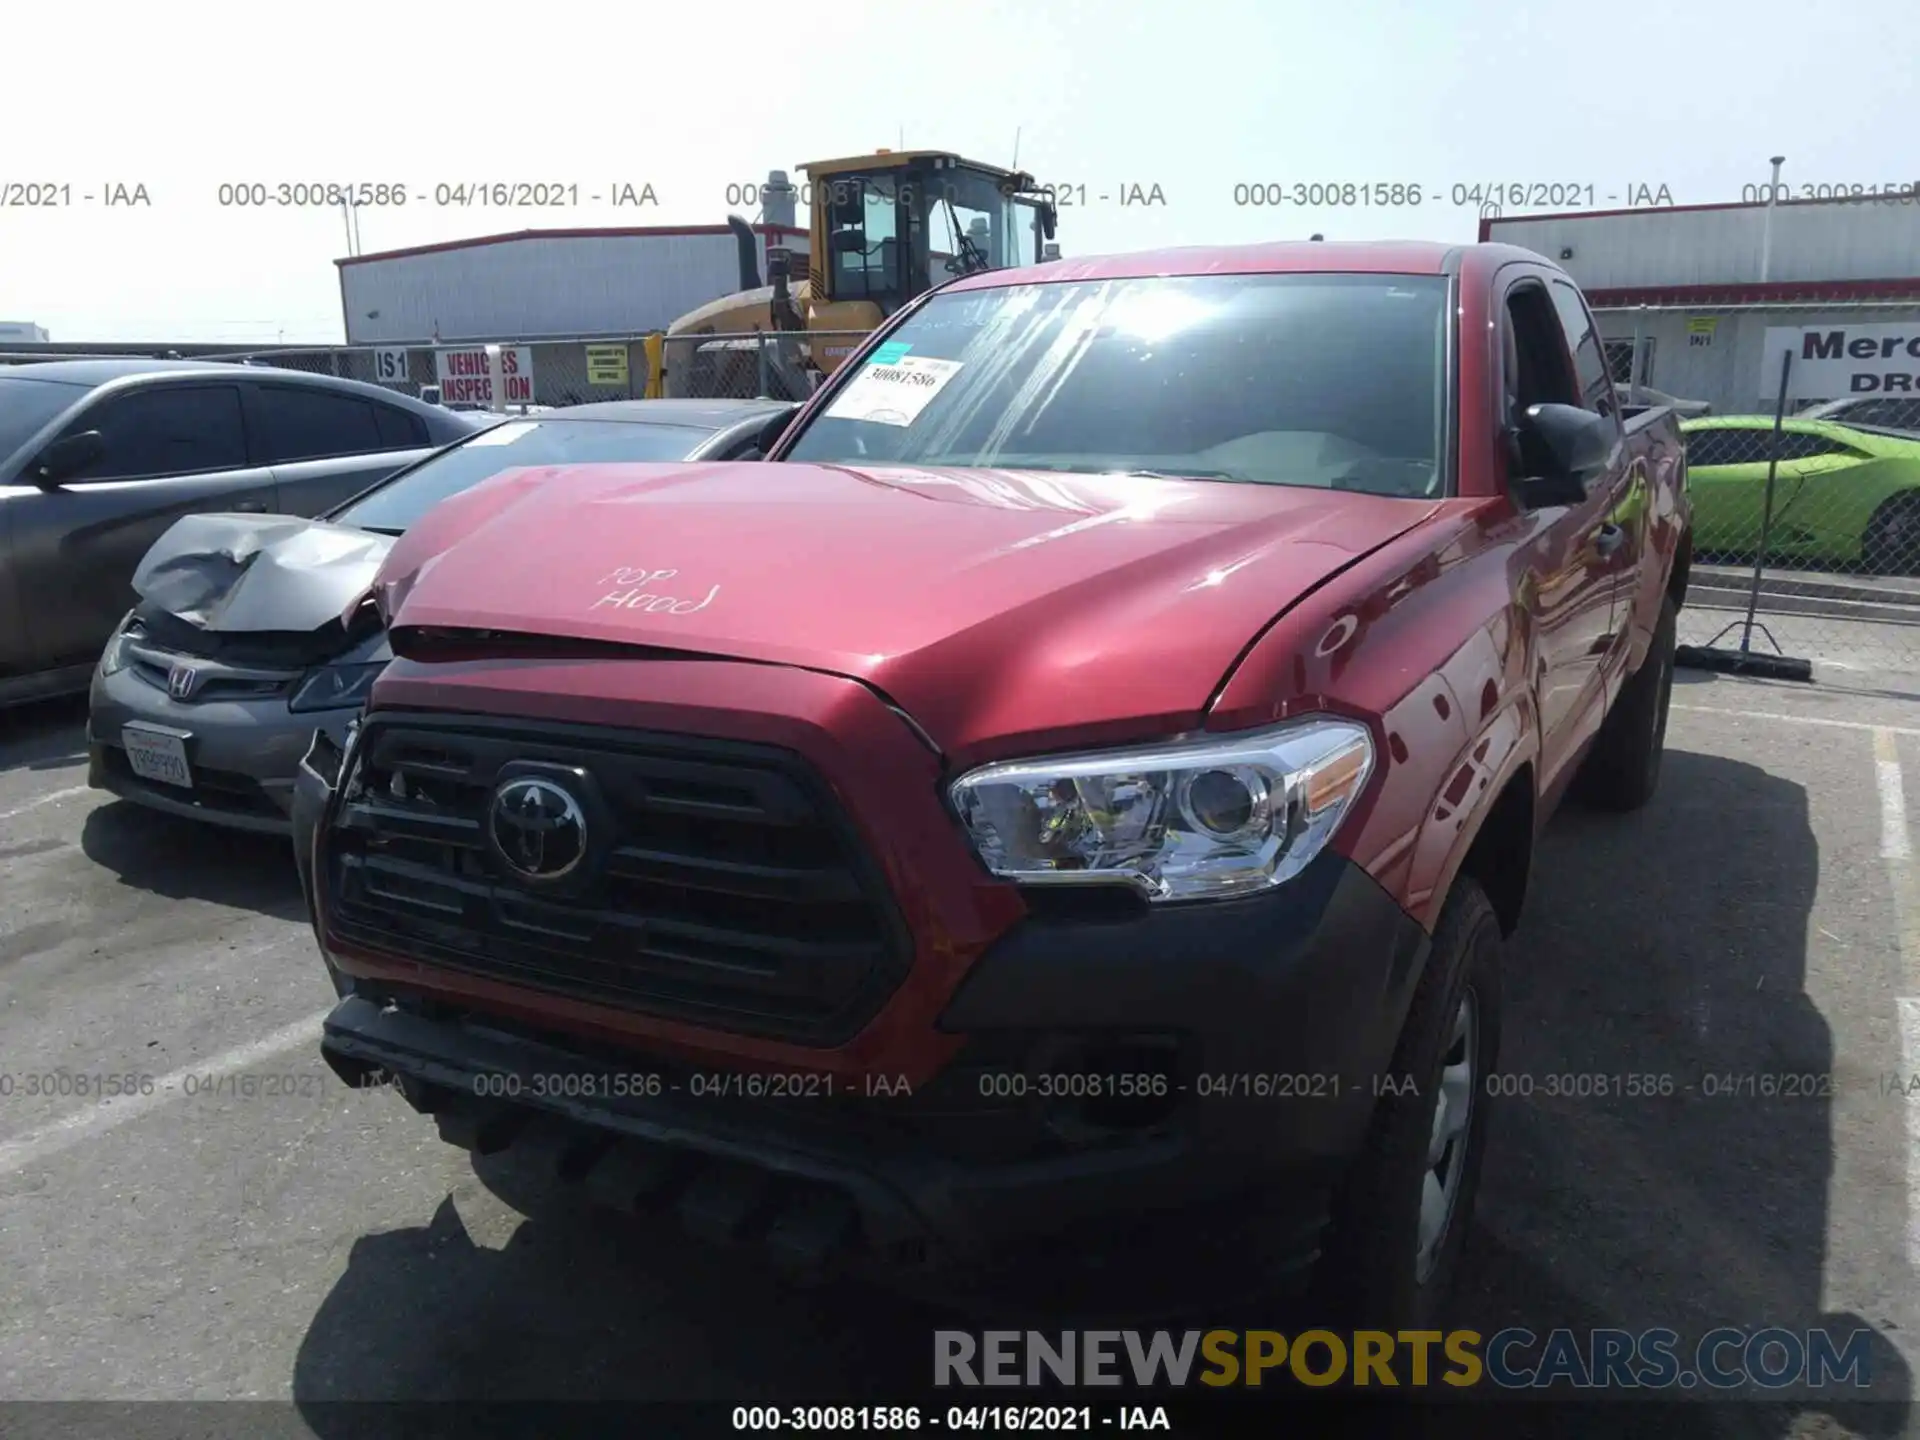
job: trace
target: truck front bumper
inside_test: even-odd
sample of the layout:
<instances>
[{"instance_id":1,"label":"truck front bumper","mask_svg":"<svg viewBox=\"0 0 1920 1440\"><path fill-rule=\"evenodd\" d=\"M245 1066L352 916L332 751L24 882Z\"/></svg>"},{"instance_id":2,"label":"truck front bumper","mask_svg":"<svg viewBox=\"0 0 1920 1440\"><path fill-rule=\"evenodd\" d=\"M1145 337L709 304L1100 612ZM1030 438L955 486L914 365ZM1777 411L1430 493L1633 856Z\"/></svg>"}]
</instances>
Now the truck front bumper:
<instances>
[{"instance_id":1,"label":"truck front bumper","mask_svg":"<svg viewBox=\"0 0 1920 1440\"><path fill-rule=\"evenodd\" d=\"M1258 1243L1267 1277L1303 1276L1316 1257L1334 1188L1362 1144L1429 941L1421 929L1364 871L1328 852L1287 885L1259 898L1178 906L1037 907L982 953L946 1004L937 1028L966 1042L933 1082L902 1094L891 1079L698 1069L666 1056L595 1047L577 1037L358 980L324 1025L323 1055L353 1085L396 1080L415 1107L435 1115L445 1138L482 1153L530 1143L616 1209L673 1208L696 1235L761 1243L784 1268L807 1275L849 1262L883 1269L977 1267L991 1257L1141 1255L1145 1238L1165 1236L1186 1266L1214 1245L1228 1269L1247 1268L1243 1243Z\"/></svg>"}]
</instances>

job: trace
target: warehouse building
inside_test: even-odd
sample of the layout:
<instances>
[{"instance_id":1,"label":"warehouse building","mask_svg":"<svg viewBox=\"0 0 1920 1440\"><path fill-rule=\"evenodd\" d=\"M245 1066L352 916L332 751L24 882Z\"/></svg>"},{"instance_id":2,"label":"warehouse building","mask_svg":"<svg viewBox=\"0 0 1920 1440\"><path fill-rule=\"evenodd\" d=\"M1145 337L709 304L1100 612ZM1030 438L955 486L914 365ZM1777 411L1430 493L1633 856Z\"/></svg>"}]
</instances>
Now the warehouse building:
<instances>
[{"instance_id":1,"label":"warehouse building","mask_svg":"<svg viewBox=\"0 0 1920 1440\"><path fill-rule=\"evenodd\" d=\"M468 403L491 398L485 344L502 344L508 403L567 404L632 396L645 386L645 359L638 338L661 330L690 310L740 289L748 274L765 279L769 251L782 247L794 256L794 274L805 275L810 236L796 223L797 189L777 170L764 188L761 223L521 231L353 256L336 261L348 352L331 358L333 370L416 393L437 385L445 402Z\"/></svg>"},{"instance_id":2,"label":"warehouse building","mask_svg":"<svg viewBox=\"0 0 1920 1440\"><path fill-rule=\"evenodd\" d=\"M1668 207L1482 219L1480 239L1522 246L1556 261L1583 287L1595 312L1618 384L1633 380L1671 395L1709 402L1716 413L1771 412L1779 373L1768 374L1763 345L1768 327L1920 322L1920 196L1902 196Z\"/></svg>"}]
</instances>

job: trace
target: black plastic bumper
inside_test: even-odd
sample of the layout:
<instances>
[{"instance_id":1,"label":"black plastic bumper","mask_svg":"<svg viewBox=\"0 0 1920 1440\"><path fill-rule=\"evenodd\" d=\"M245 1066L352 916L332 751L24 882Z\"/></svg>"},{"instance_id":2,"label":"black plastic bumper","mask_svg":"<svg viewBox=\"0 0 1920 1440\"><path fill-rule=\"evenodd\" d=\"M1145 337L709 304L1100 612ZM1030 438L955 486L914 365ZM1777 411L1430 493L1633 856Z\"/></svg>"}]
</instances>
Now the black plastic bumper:
<instances>
[{"instance_id":1,"label":"black plastic bumper","mask_svg":"<svg viewBox=\"0 0 1920 1440\"><path fill-rule=\"evenodd\" d=\"M492 1018L369 995L347 996L326 1022L323 1053L350 1084L398 1076L413 1103L436 1116L447 1139L485 1153L534 1134L559 1145L560 1169L621 1209L670 1204L697 1234L760 1241L798 1272L863 1261L889 1268L1136 1240L1144 1229L1168 1226L1178 1244L1239 1218L1257 1227L1271 1268L1304 1272L1315 1257L1332 1189L1360 1146L1428 942L1422 931L1366 874L1326 854L1293 881L1262 898L1176 907L1041 908L980 958L943 1016L943 1028L968 1036L961 1058L920 1094L806 1095L714 1095L715 1080L650 1056L605 1054L561 1037L521 1031Z\"/></svg>"}]
</instances>

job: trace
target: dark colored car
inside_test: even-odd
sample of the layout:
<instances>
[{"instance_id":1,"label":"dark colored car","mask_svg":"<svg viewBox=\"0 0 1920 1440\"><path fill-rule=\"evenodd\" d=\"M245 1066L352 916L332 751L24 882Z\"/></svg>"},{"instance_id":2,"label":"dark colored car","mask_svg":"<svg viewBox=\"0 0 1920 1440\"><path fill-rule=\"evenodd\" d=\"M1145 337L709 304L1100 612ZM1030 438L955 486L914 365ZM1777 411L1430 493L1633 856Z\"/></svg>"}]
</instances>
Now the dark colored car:
<instances>
[{"instance_id":1,"label":"dark colored car","mask_svg":"<svg viewBox=\"0 0 1920 1440\"><path fill-rule=\"evenodd\" d=\"M316 745L300 781L295 846L339 1003L325 1023L322 1054L349 1084L387 1075L456 1142L486 1151L524 1137L615 1206L670 1203L697 1232L756 1244L802 1274L853 1261L890 1273L1106 1254L1130 1280L1156 1256L1280 1288L1317 1274L1331 1303L1388 1330L1430 1324L1469 1226L1501 1026L1500 940L1519 923L1539 828L1574 783L1600 808L1633 810L1655 795L1690 551L1683 445L1670 412L1622 413L1587 306L1570 278L1542 256L1506 246L1300 243L1079 259L958 279L894 318L813 398L760 466L580 469L556 483L495 482L452 500L396 544L374 585L397 652L342 751Z\"/></svg>"},{"instance_id":2,"label":"dark colored car","mask_svg":"<svg viewBox=\"0 0 1920 1440\"><path fill-rule=\"evenodd\" d=\"M792 411L787 401L639 401L593 404L503 421L414 463L317 520L226 514L187 517L166 532L142 561L133 582L140 599L103 651L92 683L89 721L90 783L148 807L240 829L285 835L296 768L317 729L339 738L390 655L375 609L347 613L365 592L393 540L440 502L507 469L543 471L588 461L656 462L748 459L767 421Z\"/></svg>"},{"instance_id":3,"label":"dark colored car","mask_svg":"<svg viewBox=\"0 0 1920 1440\"><path fill-rule=\"evenodd\" d=\"M0 704L85 689L102 647L133 600L131 577L148 548L182 515L216 511L315 516L423 454L475 431L475 421L375 386L295 371L212 362L98 358L0 367L0 696Z\"/></svg>"}]
</instances>

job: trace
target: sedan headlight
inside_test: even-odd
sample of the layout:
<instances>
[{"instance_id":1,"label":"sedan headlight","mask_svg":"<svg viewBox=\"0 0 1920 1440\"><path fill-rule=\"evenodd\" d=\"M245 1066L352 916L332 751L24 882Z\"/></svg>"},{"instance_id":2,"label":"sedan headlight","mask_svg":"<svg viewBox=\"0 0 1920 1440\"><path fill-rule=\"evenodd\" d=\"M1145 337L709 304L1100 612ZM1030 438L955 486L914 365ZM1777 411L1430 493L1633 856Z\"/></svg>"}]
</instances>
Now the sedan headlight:
<instances>
[{"instance_id":1,"label":"sedan headlight","mask_svg":"<svg viewBox=\"0 0 1920 1440\"><path fill-rule=\"evenodd\" d=\"M99 668L102 676L110 676L126 668L132 663L131 646L143 636L143 627L135 619L133 613L129 612L119 625L103 650Z\"/></svg>"},{"instance_id":2,"label":"sedan headlight","mask_svg":"<svg viewBox=\"0 0 1920 1440\"><path fill-rule=\"evenodd\" d=\"M313 671L302 682L289 703L290 711L301 712L357 707L364 704L375 680L384 669L387 661L327 666Z\"/></svg>"},{"instance_id":3,"label":"sedan headlight","mask_svg":"<svg viewBox=\"0 0 1920 1440\"><path fill-rule=\"evenodd\" d=\"M1320 852L1364 788L1373 766L1373 743L1365 726L1342 719L1318 717L1267 730L1147 748L989 765L962 776L950 787L950 796L980 858L995 875L1028 884L1126 884L1155 901L1234 896L1271 888L1294 876Z\"/></svg>"}]
</instances>

